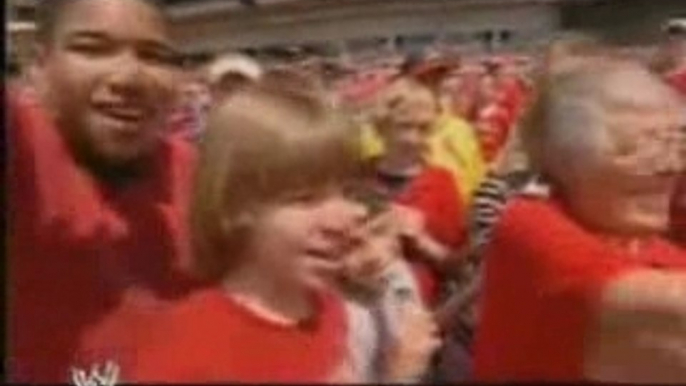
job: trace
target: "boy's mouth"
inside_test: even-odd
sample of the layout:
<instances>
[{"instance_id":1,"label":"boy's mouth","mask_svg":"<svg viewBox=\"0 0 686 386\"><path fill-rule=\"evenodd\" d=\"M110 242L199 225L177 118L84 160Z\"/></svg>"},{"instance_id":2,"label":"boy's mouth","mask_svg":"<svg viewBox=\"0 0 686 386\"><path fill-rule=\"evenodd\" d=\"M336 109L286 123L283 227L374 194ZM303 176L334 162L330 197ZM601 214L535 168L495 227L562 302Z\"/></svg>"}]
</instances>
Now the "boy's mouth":
<instances>
[{"instance_id":1,"label":"boy's mouth","mask_svg":"<svg viewBox=\"0 0 686 386\"><path fill-rule=\"evenodd\" d=\"M320 272L336 272L340 270L342 266L341 259L337 259L338 256L332 250L327 248L328 249L309 249L305 251L306 264L313 269Z\"/></svg>"}]
</instances>

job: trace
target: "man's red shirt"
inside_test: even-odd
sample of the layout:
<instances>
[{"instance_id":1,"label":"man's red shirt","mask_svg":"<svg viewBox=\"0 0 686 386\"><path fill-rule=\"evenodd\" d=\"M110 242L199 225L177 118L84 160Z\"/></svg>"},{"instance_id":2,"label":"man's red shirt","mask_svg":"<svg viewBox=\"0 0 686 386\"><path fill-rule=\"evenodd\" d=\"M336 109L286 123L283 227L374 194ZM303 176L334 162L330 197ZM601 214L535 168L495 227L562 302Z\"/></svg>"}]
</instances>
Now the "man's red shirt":
<instances>
[{"instance_id":1,"label":"man's red shirt","mask_svg":"<svg viewBox=\"0 0 686 386\"><path fill-rule=\"evenodd\" d=\"M8 105L10 119L8 127L9 157L9 278L10 350L9 379L16 382L63 382L69 379L71 365L89 368L93 362L111 360L126 368L130 361L127 338L136 325L145 322L166 300L179 297L196 284L184 271L189 261L189 247L185 219L195 155L187 145L166 139L161 142L149 175L120 190L109 187L78 166L48 115L37 101L16 90L10 90Z\"/></svg>"},{"instance_id":2,"label":"man's red shirt","mask_svg":"<svg viewBox=\"0 0 686 386\"><path fill-rule=\"evenodd\" d=\"M549 201L518 199L509 205L486 252L481 316L475 344L475 377L481 381L583 381L584 344L589 327L595 320L602 292L608 283L619 276L640 268L652 267L662 269L686 270L686 253L659 238L646 242L639 258L628 258L622 250L611 247L596 236L577 225L559 204Z\"/></svg>"}]
</instances>

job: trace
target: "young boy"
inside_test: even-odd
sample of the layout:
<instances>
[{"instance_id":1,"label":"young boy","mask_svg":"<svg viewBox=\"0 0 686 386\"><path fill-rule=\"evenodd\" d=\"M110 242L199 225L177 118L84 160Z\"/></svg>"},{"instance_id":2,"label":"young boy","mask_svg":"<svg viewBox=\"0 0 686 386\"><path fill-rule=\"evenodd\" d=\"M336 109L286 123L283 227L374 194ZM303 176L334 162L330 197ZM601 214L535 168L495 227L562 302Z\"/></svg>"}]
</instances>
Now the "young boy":
<instances>
[{"instance_id":1,"label":"young boy","mask_svg":"<svg viewBox=\"0 0 686 386\"><path fill-rule=\"evenodd\" d=\"M237 92L231 99L219 105L210 118L206 138L202 145L202 155L191 213L198 273L218 283L215 287L195 294L172 309L149 336L140 342L136 368L124 378L133 381L179 382L342 382L364 381L351 362L349 338L352 333L344 298L334 289L348 255L365 242L359 232L367 213L363 206L344 198L343 189L358 173L355 133L325 102L289 83L270 81L267 75L265 80Z\"/></svg>"},{"instance_id":2,"label":"young boy","mask_svg":"<svg viewBox=\"0 0 686 386\"><path fill-rule=\"evenodd\" d=\"M411 79L400 79L388 87L379 98L375 120L375 126L385 145L384 153L371 161L374 176L370 181L370 190L380 200L399 206L404 234L404 252L417 278L425 304L433 308L438 302L442 277L460 262L457 252L466 242L465 208L456 188L453 175L444 168L429 165L427 161L430 138L434 129L433 120L439 108L438 103L431 90Z\"/></svg>"}]
</instances>

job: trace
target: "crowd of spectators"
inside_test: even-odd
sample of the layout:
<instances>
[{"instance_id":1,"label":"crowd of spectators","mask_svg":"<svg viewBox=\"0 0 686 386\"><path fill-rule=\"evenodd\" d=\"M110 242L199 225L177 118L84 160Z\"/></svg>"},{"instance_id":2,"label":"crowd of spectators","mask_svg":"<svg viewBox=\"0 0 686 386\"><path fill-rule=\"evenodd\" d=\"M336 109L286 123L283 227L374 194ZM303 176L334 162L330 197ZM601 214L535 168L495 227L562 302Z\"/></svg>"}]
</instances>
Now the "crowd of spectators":
<instances>
[{"instance_id":1,"label":"crowd of spectators","mask_svg":"<svg viewBox=\"0 0 686 386\"><path fill-rule=\"evenodd\" d=\"M453 383L468 381L542 381L679 382L686 380L686 103L686 25L677 20L666 26L664 42L648 55L580 36L557 40L537 55L494 54L458 55L443 48L361 62L312 58L296 63L274 65L233 53L184 69L167 33L165 15L149 0L53 0L41 3L36 59L21 79L7 85L9 295L9 380L45 383L86 379L81 369L110 362L108 374L129 382L212 382Z\"/></svg>"}]
</instances>

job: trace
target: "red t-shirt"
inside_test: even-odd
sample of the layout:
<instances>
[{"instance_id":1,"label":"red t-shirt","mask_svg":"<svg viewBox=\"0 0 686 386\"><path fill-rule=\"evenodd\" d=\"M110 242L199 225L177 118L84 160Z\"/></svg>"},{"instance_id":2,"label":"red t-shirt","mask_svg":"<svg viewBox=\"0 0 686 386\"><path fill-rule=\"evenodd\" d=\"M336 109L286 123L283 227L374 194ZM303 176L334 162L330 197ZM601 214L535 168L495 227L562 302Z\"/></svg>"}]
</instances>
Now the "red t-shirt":
<instances>
[{"instance_id":1,"label":"red t-shirt","mask_svg":"<svg viewBox=\"0 0 686 386\"><path fill-rule=\"evenodd\" d=\"M417 209L424 215L428 232L437 241L447 247L458 249L466 240L466 209L460 200L452 174L447 170L436 167L429 167L413 180L409 185L396 199L398 203ZM437 301L440 294L440 277L427 261L417 258L411 258L410 263L418 281L423 298L428 305L434 305Z\"/></svg>"},{"instance_id":2,"label":"red t-shirt","mask_svg":"<svg viewBox=\"0 0 686 386\"><path fill-rule=\"evenodd\" d=\"M336 295L320 293L316 296L318 308L316 317L302 325L290 326L281 325L260 316L234 301L220 289L209 289L195 294L174 307L139 346L136 366L130 374L122 374L125 379L132 382L167 383L245 382L253 383L281 382L323 382L328 380L340 367L346 357L347 320L342 301Z\"/></svg>"},{"instance_id":3,"label":"red t-shirt","mask_svg":"<svg viewBox=\"0 0 686 386\"><path fill-rule=\"evenodd\" d=\"M167 140L161 143L148 177L120 190L114 190L95 180L76 164L57 130L37 101L10 90L8 103L10 119L8 127L9 157L9 294L10 380L18 382L63 382L68 380L70 365L90 368L91 360L112 360L124 366L128 363L124 339L131 324L141 322L161 304L160 300L177 298L196 284L184 272L189 256L185 216L195 156L187 145ZM77 353L81 345L84 353Z\"/></svg>"},{"instance_id":4,"label":"red t-shirt","mask_svg":"<svg viewBox=\"0 0 686 386\"><path fill-rule=\"evenodd\" d=\"M673 238L682 245L686 247L686 174L680 178L678 186L673 199L671 215L672 223L671 225Z\"/></svg>"},{"instance_id":5,"label":"red t-shirt","mask_svg":"<svg viewBox=\"0 0 686 386\"><path fill-rule=\"evenodd\" d=\"M509 205L497 229L492 243L486 251L481 316L475 344L475 378L481 381L583 381L583 364L585 333L595 317L602 290L608 282L625 273L649 266L671 269L686 269L686 255L680 250L658 239L650 243L641 259L629 259L574 223L556 203L526 199L517 199Z\"/></svg>"}]
</instances>

